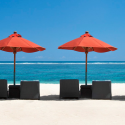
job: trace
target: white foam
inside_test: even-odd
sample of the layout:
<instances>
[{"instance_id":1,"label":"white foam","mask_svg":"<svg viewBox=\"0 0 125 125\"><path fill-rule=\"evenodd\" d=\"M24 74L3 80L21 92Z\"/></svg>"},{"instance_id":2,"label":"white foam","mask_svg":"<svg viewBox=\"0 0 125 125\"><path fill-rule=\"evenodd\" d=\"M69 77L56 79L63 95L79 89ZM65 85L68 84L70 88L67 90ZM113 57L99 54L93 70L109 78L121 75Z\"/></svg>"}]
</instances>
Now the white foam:
<instances>
[{"instance_id":1,"label":"white foam","mask_svg":"<svg viewBox=\"0 0 125 125\"><path fill-rule=\"evenodd\" d=\"M16 65L58 65L56 64L61 65L85 65L86 63L16 63ZM111 63L113 62L109 63L101 63L97 62L99 63L87 63L89 65L108 65L106 64L110 65L108 64L115 65L120 65L118 64L122 65L121 64L124 65L125 65L125 63ZM12 65L15 63L0 63L0 65Z\"/></svg>"}]
</instances>

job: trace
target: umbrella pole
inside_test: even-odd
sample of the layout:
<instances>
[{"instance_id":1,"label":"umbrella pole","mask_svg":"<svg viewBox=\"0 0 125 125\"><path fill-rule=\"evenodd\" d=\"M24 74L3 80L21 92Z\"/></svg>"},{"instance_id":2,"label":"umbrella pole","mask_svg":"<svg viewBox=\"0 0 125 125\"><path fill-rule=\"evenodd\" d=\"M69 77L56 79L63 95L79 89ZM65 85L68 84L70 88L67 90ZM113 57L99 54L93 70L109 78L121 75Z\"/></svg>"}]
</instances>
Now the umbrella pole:
<instances>
[{"instance_id":1,"label":"umbrella pole","mask_svg":"<svg viewBox=\"0 0 125 125\"><path fill-rule=\"evenodd\" d=\"M85 85L87 85L87 56L88 52L88 48L87 46L85 50L86 58L86 62L85 75Z\"/></svg>"},{"instance_id":2,"label":"umbrella pole","mask_svg":"<svg viewBox=\"0 0 125 125\"><path fill-rule=\"evenodd\" d=\"M16 48L13 49L14 57L14 87L15 85L15 71L16 65L15 67L16 57Z\"/></svg>"},{"instance_id":3,"label":"umbrella pole","mask_svg":"<svg viewBox=\"0 0 125 125\"><path fill-rule=\"evenodd\" d=\"M87 53L86 55L86 64L85 77L85 85L87 85Z\"/></svg>"},{"instance_id":4,"label":"umbrella pole","mask_svg":"<svg viewBox=\"0 0 125 125\"><path fill-rule=\"evenodd\" d=\"M16 54L14 52L14 86L15 84L15 62Z\"/></svg>"}]
</instances>

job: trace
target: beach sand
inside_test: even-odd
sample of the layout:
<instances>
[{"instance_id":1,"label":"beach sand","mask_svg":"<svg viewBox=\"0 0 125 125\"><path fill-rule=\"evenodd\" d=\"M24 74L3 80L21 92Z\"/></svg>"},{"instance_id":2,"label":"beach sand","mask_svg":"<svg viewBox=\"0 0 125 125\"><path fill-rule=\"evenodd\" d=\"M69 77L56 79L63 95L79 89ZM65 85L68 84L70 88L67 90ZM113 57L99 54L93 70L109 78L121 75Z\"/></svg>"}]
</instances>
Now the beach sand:
<instances>
[{"instance_id":1,"label":"beach sand","mask_svg":"<svg viewBox=\"0 0 125 125\"><path fill-rule=\"evenodd\" d=\"M24 100L14 99L0 100L0 124L3 125L55 125L124 125L125 123L125 84L112 84L112 100L101 100L85 99L81 98L77 100L78 99L59 99L59 85L57 84L40 84L40 96L41 96L40 100Z\"/></svg>"}]
</instances>

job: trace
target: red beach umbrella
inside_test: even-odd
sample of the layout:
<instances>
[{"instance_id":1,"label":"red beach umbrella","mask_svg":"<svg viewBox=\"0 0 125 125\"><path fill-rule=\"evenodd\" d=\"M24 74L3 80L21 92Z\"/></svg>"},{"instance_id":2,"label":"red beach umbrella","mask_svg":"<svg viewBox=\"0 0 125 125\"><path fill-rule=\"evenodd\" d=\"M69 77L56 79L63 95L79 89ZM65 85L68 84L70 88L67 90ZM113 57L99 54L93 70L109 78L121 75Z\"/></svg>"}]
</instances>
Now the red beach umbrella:
<instances>
[{"instance_id":1,"label":"red beach umbrella","mask_svg":"<svg viewBox=\"0 0 125 125\"><path fill-rule=\"evenodd\" d=\"M14 56L14 86L15 84L15 65L16 57L16 53L22 51L28 53L36 52L38 51L42 51L46 49L30 41L23 38L22 37L19 33L18 35L16 31L14 31L14 34L13 34L8 37L4 39L0 40L0 50L8 52L13 52Z\"/></svg>"},{"instance_id":2,"label":"red beach umbrella","mask_svg":"<svg viewBox=\"0 0 125 125\"><path fill-rule=\"evenodd\" d=\"M114 51L118 49L102 41L97 39L90 35L88 31L86 31L84 35L81 35L81 37L77 38L62 45L57 48L59 49L63 49L72 50L80 52L85 52L86 56L86 63L85 78L85 85L87 85L87 56L88 52L94 51L100 53L111 51Z\"/></svg>"}]
</instances>

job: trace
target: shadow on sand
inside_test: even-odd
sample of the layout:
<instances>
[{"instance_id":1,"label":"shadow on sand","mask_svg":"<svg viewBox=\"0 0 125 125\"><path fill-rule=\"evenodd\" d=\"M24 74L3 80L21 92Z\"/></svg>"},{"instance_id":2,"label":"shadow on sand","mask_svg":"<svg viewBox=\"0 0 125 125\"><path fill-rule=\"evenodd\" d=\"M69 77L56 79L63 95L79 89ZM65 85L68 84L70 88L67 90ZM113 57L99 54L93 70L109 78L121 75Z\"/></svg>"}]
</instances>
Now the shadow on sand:
<instances>
[{"instance_id":1,"label":"shadow on sand","mask_svg":"<svg viewBox=\"0 0 125 125\"><path fill-rule=\"evenodd\" d=\"M40 101L48 101L46 100L51 101L71 101L84 100L96 100L96 99L84 98L78 98L80 99L74 98L60 98L60 96L58 95L48 95L46 96L40 96ZM119 96L121 95L115 95L117 96L112 96L111 102L112 101L125 101L125 95ZM0 101L7 101L12 100L10 101L15 100L20 100L22 99L10 98L0 98ZM104 100L102 99L97 99L98 100Z\"/></svg>"},{"instance_id":2,"label":"shadow on sand","mask_svg":"<svg viewBox=\"0 0 125 125\"><path fill-rule=\"evenodd\" d=\"M46 101L46 100L64 101L65 100L65 101L74 100L75 101L75 100L93 100L93 99L90 99L90 98L79 98L79 99L76 99L76 98L63 98L63 99L60 99L60 96L59 95L47 95L47 96L42 96L40 97L40 100ZM112 96L112 98L111 101L125 101L125 96L124 95L120 96L120 95ZM97 100L103 100L103 99L97 99ZM96 100L94 99L94 100Z\"/></svg>"},{"instance_id":3,"label":"shadow on sand","mask_svg":"<svg viewBox=\"0 0 125 125\"><path fill-rule=\"evenodd\" d=\"M112 96L112 100L114 100L125 101L125 95L119 96L121 95L115 95L117 96Z\"/></svg>"},{"instance_id":4,"label":"shadow on sand","mask_svg":"<svg viewBox=\"0 0 125 125\"><path fill-rule=\"evenodd\" d=\"M54 100L59 101L60 99L59 100L59 95L48 95L46 96L40 96L40 100L46 100L44 101L49 100Z\"/></svg>"},{"instance_id":5,"label":"shadow on sand","mask_svg":"<svg viewBox=\"0 0 125 125\"><path fill-rule=\"evenodd\" d=\"M40 100L44 101L45 99L45 101L48 100L50 100L61 101L66 100L64 101L74 100L74 101L79 99L75 98L60 98L60 96L58 95L48 95L46 96L40 96Z\"/></svg>"}]
</instances>

